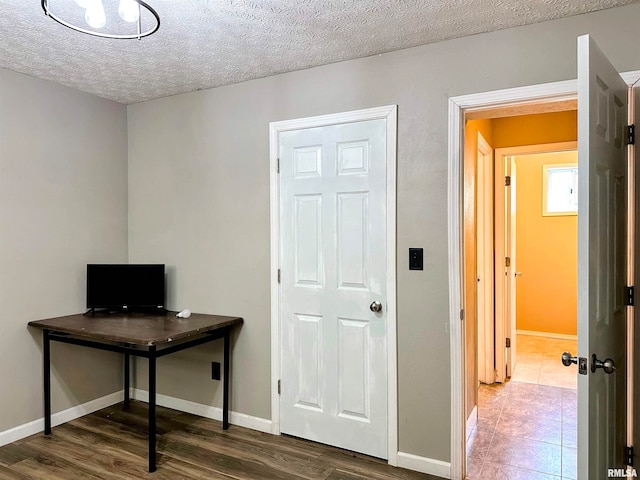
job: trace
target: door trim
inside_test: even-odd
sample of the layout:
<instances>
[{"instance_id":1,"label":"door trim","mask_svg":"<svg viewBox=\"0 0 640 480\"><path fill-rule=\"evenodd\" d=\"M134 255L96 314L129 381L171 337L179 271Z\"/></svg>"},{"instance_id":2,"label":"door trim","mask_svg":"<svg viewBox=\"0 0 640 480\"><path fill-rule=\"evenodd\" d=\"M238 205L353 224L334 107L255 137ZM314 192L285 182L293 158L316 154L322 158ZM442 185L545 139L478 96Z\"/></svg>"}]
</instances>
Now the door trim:
<instances>
[{"instance_id":1,"label":"door trim","mask_svg":"<svg viewBox=\"0 0 640 480\"><path fill-rule=\"evenodd\" d=\"M464 135L465 113L498 107L570 100L577 98L577 79L564 81L513 88L459 96L449 98L448 131L448 193L449 309L451 385L451 480L462 480L464 474L466 441L465 437L464 386L465 361L464 340L461 322L463 277L461 260L463 256L462 231L463 226L462 197L462 164L464 148ZM622 78L630 85L640 79L640 71L621 73Z\"/></svg>"},{"instance_id":2,"label":"door trim","mask_svg":"<svg viewBox=\"0 0 640 480\"><path fill-rule=\"evenodd\" d=\"M387 226L386 246L387 262L386 268L387 302L387 360L388 364L387 405L388 463L397 467L398 455L398 404L397 363L396 264L396 179L397 109L396 104L381 107L269 123L270 139L270 214L271 268L271 407L272 433L280 435L280 396L278 392L278 382L281 373L280 364L280 335L281 290L278 280L280 241L279 207L280 203L280 193L278 167L279 134L286 131L381 119L386 120L386 192Z\"/></svg>"}]
</instances>

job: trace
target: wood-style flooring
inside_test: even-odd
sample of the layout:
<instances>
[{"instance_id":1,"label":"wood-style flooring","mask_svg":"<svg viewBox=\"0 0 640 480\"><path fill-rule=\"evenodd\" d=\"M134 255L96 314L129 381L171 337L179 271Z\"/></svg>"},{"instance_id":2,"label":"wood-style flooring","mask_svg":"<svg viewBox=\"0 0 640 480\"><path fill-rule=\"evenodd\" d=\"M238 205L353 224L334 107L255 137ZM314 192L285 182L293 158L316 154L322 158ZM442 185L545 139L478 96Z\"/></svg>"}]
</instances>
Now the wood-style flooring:
<instances>
[{"instance_id":1,"label":"wood-style flooring","mask_svg":"<svg viewBox=\"0 0 640 480\"><path fill-rule=\"evenodd\" d=\"M54 428L51 436L40 433L0 448L0 480L13 479L73 480L78 479L206 479L267 480L272 479L295 480L353 480L374 479L435 480L437 477L389 466L385 461L359 454L287 436L275 436L232 425L228 431L222 431L220 422L164 408L158 407L158 467L155 473L147 473L147 405L133 400L126 412L121 403Z\"/></svg>"}]
</instances>

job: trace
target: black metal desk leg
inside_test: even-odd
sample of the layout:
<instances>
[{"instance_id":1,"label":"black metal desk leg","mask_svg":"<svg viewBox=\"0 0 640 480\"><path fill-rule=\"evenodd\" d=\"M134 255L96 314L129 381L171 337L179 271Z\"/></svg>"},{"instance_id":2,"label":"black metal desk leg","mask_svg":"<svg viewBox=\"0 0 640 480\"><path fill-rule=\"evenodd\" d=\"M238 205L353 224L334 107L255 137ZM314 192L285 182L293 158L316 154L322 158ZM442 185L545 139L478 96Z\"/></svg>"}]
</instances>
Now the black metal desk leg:
<instances>
[{"instance_id":1,"label":"black metal desk leg","mask_svg":"<svg viewBox=\"0 0 640 480\"><path fill-rule=\"evenodd\" d=\"M129 406L130 400L130 354L126 352L124 355L124 404L125 408Z\"/></svg>"},{"instance_id":2,"label":"black metal desk leg","mask_svg":"<svg viewBox=\"0 0 640 480\"><path fill-rule=\"evenodd\" d=\"M229 396L230 380L229 376L230 352L230 327L226 327L224 335L224 343L223 376L224 374L223 383L223 430L229 429Z\"/></svg>"},{"instance_id":3,"label":"black metal desk leg","mask_svg":"<svg viewBox=\"0 0 640 480\"><path fill-rule=\"evenodd\" d=\"M149 349L149 388L148 413L149 459L149 472L153 472L156 471L156 347L152 345Z\"/></svg>"},{"instance_id":4,"label":"black metal desk leg","mask_svg":"<svg viewBox=\"0 0 640 480\"><path fill-rule=\"evenodd\" d=\"M44 408L44 434L47 435L51 434L51 388L50 365L50 339L49 337L50 331L45 329L43 331L43 374Z\"/></svg>"}]
</instances>

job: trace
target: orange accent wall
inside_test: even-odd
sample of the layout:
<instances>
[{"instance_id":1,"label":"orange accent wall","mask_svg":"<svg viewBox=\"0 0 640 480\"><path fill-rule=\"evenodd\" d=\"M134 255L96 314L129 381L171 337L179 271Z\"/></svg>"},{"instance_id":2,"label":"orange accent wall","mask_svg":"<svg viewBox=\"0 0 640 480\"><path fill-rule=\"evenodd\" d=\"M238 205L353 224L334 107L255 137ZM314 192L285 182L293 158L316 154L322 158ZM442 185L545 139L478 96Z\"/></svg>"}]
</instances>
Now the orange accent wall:
<instances>
[{"instance_id":1,"label":"orange accent wall","mask_svg":"<svg viewBox=\"0 0 640 480\"><path fill-rule=\"evenodd\" d=\"M577 111L569 111L499 118L492 120L492 132L493 136L491 145L495 148L499 148L571 141L577 141Z\"/></svg>"},{"instance_id":2,"label":"orange accent wall","mask_svg":"<svg viewBox=\"0 0 640 480\"><path fill-rule=\"evenodd\" d=\"M467 121L465 128L465 138L469 138L470 134L473 138L472 146L475 150L477 143L477 137L473 136L473 134L474 131L479 132L489 144L489 145L493 146L493 136L494 120L488 119L480 119L476 120L471 120Z\"/></svg>"},{"instance_id":3,"label":"orange accent wall","mask_svg":"<svg viewBox=\"0 0 640 480\"><path fill-rule=\"evenodd\" d=\"M542 187L543 181L542 168L544 164L571 163L577 162L577 152L565 152L561 153L516 156L516 270L523 274L516 279L516 329L576 335L577 329L577 215L565 216L542 216Z\"/></svg>"}]
</instances>

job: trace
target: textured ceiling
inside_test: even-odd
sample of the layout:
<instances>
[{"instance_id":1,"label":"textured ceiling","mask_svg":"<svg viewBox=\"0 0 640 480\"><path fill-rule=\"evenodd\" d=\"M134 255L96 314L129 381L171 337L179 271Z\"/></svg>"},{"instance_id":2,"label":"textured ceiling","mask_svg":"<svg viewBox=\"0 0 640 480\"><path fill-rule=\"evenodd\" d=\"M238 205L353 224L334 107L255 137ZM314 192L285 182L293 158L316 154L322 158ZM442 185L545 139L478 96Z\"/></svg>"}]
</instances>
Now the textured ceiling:
<instances>
[{"instance_id":1,"label":"textured ceiling","mask_svg":"<svg viewBox=\"0 0 640 480\"><path fill-rule=\"evenodd\" d=\"M141 40L112 40L88 36L63 27L45 16L38 0L0 0L0 67L49 80L127 104L170 95L223 85L294 70L490 31L563 17L633 3L637 0L253 0L145 0L159 12L162 24L158 33ZM48 0L52 9L58 1L60 10L73 13L77 8L73 0ZM104 0L106 9L116 0Z\"/></svg>"}]
</instances>

